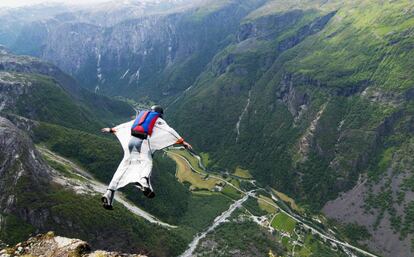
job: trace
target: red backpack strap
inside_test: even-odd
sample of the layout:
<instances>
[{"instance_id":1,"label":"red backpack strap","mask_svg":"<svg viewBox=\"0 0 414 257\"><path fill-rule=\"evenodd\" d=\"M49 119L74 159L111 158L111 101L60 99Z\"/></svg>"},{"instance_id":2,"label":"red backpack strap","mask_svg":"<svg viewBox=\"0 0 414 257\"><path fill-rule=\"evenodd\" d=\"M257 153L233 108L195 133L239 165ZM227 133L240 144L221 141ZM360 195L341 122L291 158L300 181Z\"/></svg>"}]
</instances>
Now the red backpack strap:
<instances>
[{"instance_id":1,"label":"red backpack strap","mask_svg":"<svg viewBox=\"0 0 414 257\"><path fill-rule=\"evenodd\" d=\"M160 115L156 115L151 121L148 128L148 134L151 135L152 135L152 132L156 122Z\"/></svg>"},{"instance_id":2,"label":"red backpack strap","mask_svg":"<svg viewBox=\"0 0 414 257\"><path fill-rule=\"evenodd\" d=\"M142 125L145 121L149 113L149 111L145 111L145 113L141 116L140 120L139 120L137 125Z\"/></svg>"}]
</instances>

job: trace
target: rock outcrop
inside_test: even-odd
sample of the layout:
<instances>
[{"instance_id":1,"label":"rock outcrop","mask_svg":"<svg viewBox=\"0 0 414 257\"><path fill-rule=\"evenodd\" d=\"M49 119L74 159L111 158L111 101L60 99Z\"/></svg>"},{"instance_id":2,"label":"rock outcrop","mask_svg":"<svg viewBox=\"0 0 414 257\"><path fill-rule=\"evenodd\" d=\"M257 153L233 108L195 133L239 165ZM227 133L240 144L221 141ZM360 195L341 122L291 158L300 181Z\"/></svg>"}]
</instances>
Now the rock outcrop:
<instances>
[{"instance_id":1,"label":"rock outcrop","mask_svg":"<svg viewBox=\"0 0 414 257\"><path fill-rule=\"evenodd\" d=\"M92 251L90 245L86 242L79 239L75 239L57 236L56 237L52 231L45 234L40 234L30 238L27 241L19 243L15 246L6 248L0 251L0 257L21 256L36 256L59 257L145 257L144 255L136 254L128 254L116 252L109 252L100 250Z\"/></svg>"}]
</instances>

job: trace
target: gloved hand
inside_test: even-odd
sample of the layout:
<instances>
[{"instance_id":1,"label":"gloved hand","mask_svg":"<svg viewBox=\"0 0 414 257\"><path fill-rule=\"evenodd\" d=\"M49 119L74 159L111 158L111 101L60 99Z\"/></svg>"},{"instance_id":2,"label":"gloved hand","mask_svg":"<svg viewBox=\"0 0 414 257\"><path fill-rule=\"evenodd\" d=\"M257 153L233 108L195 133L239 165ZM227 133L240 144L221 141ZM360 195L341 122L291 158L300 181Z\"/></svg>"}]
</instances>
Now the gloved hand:
<instances>
[{"instance_id":1,"label":"gloved hand","mask_svg":"<svg viewBox=\"0 0 414 257\"><path fill-rule=\"evenodd\" d=\"M116 130L112 128L102 128L101 131L103 133L112 133L116 132Z\"/></svg>"},{"instance_id":2,"label":"gloved hand","mask_svg":"<svg viewBox=\"0 0 414 257\"><path fill-rule=\"evenodd\" d=\"M191 145L185 141L184 140L183 145L186 149L191 150L193 149Z\"/></svg>"}]
</instances>

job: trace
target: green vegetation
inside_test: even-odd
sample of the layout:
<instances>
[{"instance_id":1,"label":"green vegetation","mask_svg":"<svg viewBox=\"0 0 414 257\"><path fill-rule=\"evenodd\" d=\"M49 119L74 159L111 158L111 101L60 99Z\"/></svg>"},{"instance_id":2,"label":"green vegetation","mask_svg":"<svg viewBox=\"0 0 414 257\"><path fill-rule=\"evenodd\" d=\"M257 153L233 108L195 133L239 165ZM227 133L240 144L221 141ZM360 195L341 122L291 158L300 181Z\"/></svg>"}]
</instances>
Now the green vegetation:
<instances>
[{"instance_id":1,"label":"green vegetation","mask_svg":"<svg viewBox=\"0 0 414 257\"><path fill-rule=\"evenodd\" d=\"M262 208L258 202L258 201L256 198L250 197L243 203L243 207L250 213L256 216L263 216L267 214L267 211Z\"/></svg>"},{"instance_id":2,"label":"green vegetation","mask_svg":"<svg viewBox=\"0 0 414 257\"><path fill-rule=\"evenodd\" d=\"M172 154L167 155L174 160L177 164L177 168L176 175L177 179L181 182L187 182L191 184L190 190L201 190L199 189L213 190L216 185L220 182L219 180L214 178L209 178L207 174L204 176L194 172L188 165L186 161L179 156ZM192 165L196 165L196 163L192 163ZM191 160L195 158L189 159Z\"/></svg>"},{"instance_id":3,"label":"green vegetation","mask_svg":"<svg viewBox=\"0 0 414 257\"><path fill-rule=\"evenodd\" d=\"M354 243L358 243L358 241L362 241L365 240L370 239L371 236L367 229L363 226L361 226L355 223L350 223L352 224L341 225L337 226L340 232L349 240Z\"/></svg>"},{"instance_id":4,"label":"green vegetation","mask_svg":"<svg viewBox=\"0 0 414 257\"><path fill-rule=\"evenodd\" d=\"M285 253L282 246L275 240L277 239L264 229L252 222L243 222L241 223L225 223L221 225L213 232L207 235L206 239L203 240L196 250L197 253L200 253L200 256L231 256L234 251L238 251L241 256L267 256L270 250L278 255L283 256ZM210 246L212 241L215 247Z\"/></svg>"},{"instance_id":5,"label":"green vegetation","mask_svg":"<svg viewBox=\"0 0 414 257\"><path fill-rule=\"evenodd\" d=\"M299 248L298 255L298 256L309 257L317 256L318 257L342 257L349 256L346 254L341 251L335 251L333 250L325 244L323 244L319 241L312 235L308 234L305 238L304 247Z\"/></svg>"},{"instance_id":6,"label":"green vegetation","mask_svg":"<svg viewBox=\"0 0 414 257\"><path fill-rule=\"evenodd\" d=\"M17 99L16 109L11 111L19 115L36 120L57 124L67 127L72 128L82 129L86 131L94 131L103 126L94 113L84 105L75 101L73 97L63 90L59 84L53 78L35 74L11 73L16 77L12 77L13 80L19 79L31 84L27 92Z\"/></svg>"},{"instance_id":7,"label":"green vegetation","mask_svg":"<svg viewBox=\"0 0 414 257\"><path fill-rule=\"evenodd\" d=\"M274 187L296 199L299 204L317 213L327 201L337 198L339 192L351 189L356 183L360 175L367 172L370 178L381 179L397 149L384 141L391 133L396 137L402 136L393 130L401 117L408 117L412 112L411 97L407 98L414 81L412 60L414 52L410 46L413 38L408 36L413 25L412 16L406 11L414 8L413 3L407 0L384 4L380 1L370 0L358 5L350 2L328 1L269 1L244 19L238 37L217 54L192 87L174 106L172 116L178 130L188 133L196 149L209 153L209 168L234 171L238 166L247 169L260 184ZM249 105L235 129L249 98ZM406 134L412 138L412 131ZM400 192L400 202L404 199Z\"/></svg>"},{"instance_id":8,"label":"green vegetation","mask_svg":"<svg viewBox=\"0 0 414 257\"><path fill-rule=\"evenodd\" d=\"M167 150L173 154L170 154L171 158L172 157L177 154L184 158L189 162L192 167L192 168L201 173L205 173L204 172L199 166L199 162L198 161L191 153L184 149L179 149L181 150Z\"/></svg>"},{"instance_id":9,"label":"green vegetation","mask_svg":"<svg viewBox=\"0 0 414 257\"><path fill-rule=\"evenodd\" d=\"M30 224L19 218L19 217L12 214L6 214L0 213L0 217L2 217L2 219L5 225L1 228L0 233L0 239L9 244L15 244L22 241L26 240L28 235L29 235L35 232L36 228Z\"/></svg>"},{"instance_id":10,"label":"green vegetation","mask_svg":"<svg viewBox=\"0 0 414 257\"><path fill-rule=\"evenodd\" d=\"M205 167L209 167L210 162L209 158L210 158L208 153L201 152L203 153L200 153L201 160L202 162Z\"/></svg>"},{"instance_id":11,"label":"green vegetation","mask_svg":"<svg viewBox=\"0 0 414 257\"><path fill-rule=\"evenodd\" d=\"M292 233L296 225L296 221L291 218L287 215L285 213L279 212L280 213L276 214L272 221L272 225L275 229L293 234Z\"/></svg>"},{"instance_id":12,"label":"green vegetation","mask_svg":"<svg viewBox=\"0 0 414 257\"><path fill-rule=\"evenodd\" d=\"M169 230L147 222L131 213L120 204L115 204L114 212L109 212L101 207L99 196L87 194L77 194L60 186L41 178L35 178L33 174L23 174L12 189L15 195L15 208L28 210L28 216L21 220L16 217L17 213L9 214L5 216L7 222L5 229L1 233L1 239L8 243L13 243L27 237L34 231L43 233L52 230L61 236L76 237L88 241L96 248L109 247L113 250L151 252L158 256L176 256L184 250L188 242L178 231ZM35 218L36 222L30 225L26 224L31 218Z\"/></svg>"},{"instance_id":13,"label":"green vegetation","mask_svg":"<svg viewBox=\"0 0 414 257\"><path fill-rule=\"evenodd\" d=\"M258 204L260 208L268 213L276 213L278 209L273 205L275 205L272 199L269 198L265 196L261 195L259 195ZM273 204L270 204L271 203Z\"/></svg>"},{"instance_id":14,"label":"green vegetation","mask_svg":"<svg viewBox=\"0 0 414 257\"><path fill-rule=\"evenodd\" d=\"M162 220L174 224L179 225L186 240L190 240L192 235L210 224L214 219L218 215L228 207L230 200L220 194L202 195L193 195L189 193L187 187L175 179L175 173L176 167L174 162L162 154L157 154L154 161L153 178L154 186L156 191L157 197L149 201L142 193L132 186L127 187L124 191L129 199L138 204L143 208ZM111 139L90 134L83 132L45 123L41 123L39 127L35 129L35 138L37 143L42 143L52 150L78 163L98 179L105 183L108 183L122 158L122 150L117 141ZM204 186L207 181L200 178L200 186ZM187 164L182 163L184 168L188 169ZM191 174L199 175L191 171ZM178 157L177 160L184 161Z\"/></svg>"},{"instance_id":15,"label":"green vegetation","mask_svg":"<svg viewBox=\"0 0 414 257\"><path fill-rule=\"evenodd\" d=\"M187 211L183 217L182 215L179 225L191 231L191 235L195 235L194 234L205 229L212 224L215 218L227 209L231 203L231 201L219 194L213 194L208 196L202 195L192 194Z\"/></svg>"},{"instance_id":16,"label":"green vegetation","mask_svg":"<svg viewBox=\"0 0 414 257\"><path fill-rule=\"evenodd\" d=\"M125 249L132 248L139 251L154 251L158 252L157 254L166 256L173 255L178 255L186 246L186 241L174 231L169 231L158 226L149 224L131 214L119 204L115 204L115 209L113 213L105 211L99 204L99 197L95 196L78 196L74 197L73 193L68 193L61 190L52 194L51 198L54 204L51 208L52 215L62 217L66 222L62 224L52 224L58 234L76 235L83 239L91 241L91 237L98 234L102 236L109 235L112 241L111 245L124 244ZM97 244L99 248L99 240L92 238L92 244ZM72 228L65 228L69 223L77 224ZM134 243L125 243L125 237L132 241ZM73 217L81 217L83 218L75 221ZM119 238L113 238L118 233ZM125 236L120 236L120 234L125 234ZM97 204L93 206L94 201Z\"/></svg>"},{"instance_id":17,"label":"green vegetation","mask_svg":"<svg viewBox=\"0 0 414 257\"><path fill-rule=\"evenodd\" d=\"M281 200L286 203L294 210L300 213L302 213L304 212L303 208L299 207L293 199L285 194L281 192L277 191L273 189L272 188L272 192Z\"/></svg>"},{"instance_id":18,"label":"green vegetation","mask_svg":"<svg viewBox=\"0 0 414 257\"><path fill-rule=\"evenodd\" d=\"M225 185L221 191L222 194L234 200L236 200L240 199L242 195L241 195L240 191L237 190L233 187L229 185Z\"/></svg>"},{"instance_id":19,"label":"green vegetation","mask_svg":"<svg viewBox=\"0 0 414 257\"><path fill-rule=\"evenodd\" d=\"M82 177L78 175L67 165L61 163L55 160L51 157L44 153L42 153L42 155L43 159L47 161L48 165L55 170L59 172L64 176L66 177L84 181L85 179Z\"/></svg>"},{"instance_id":20,"label":"green vegetation","mask_svg":"<svg viewBox=\"0 0 414 257\"><path fill-rule=\"evenodd\" d=\"M109 182L121 159L123 154L122 149L118 142L108 137L102 137L87 133L82 131L70 129L59 126L46 123L42 123L37 127L34 130L35 143L40 143L45 145L51 150L78 163L92 174L99 180L103 182Z\"/></svg>"},{"instance_id":21,"label":"green vegetation","mask_svg":"<svg viewBox=\"0 0 414 257\"><path fill-rule=\"evenodd\" d=\"M239 167L237 167L234 172L233 175L234 175L241 178L246 179L252 179L252 177L248 170L243 169Z\"/></svg>"}]
</instances>

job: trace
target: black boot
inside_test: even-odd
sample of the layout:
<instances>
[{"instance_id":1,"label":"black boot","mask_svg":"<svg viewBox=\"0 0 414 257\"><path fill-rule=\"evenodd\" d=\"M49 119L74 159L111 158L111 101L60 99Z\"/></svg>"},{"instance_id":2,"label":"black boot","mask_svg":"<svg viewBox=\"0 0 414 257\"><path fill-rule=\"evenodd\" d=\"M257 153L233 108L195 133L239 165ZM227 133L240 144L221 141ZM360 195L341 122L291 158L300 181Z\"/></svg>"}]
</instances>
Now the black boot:
<instances>
[{"instance_id":1,"label":"black boot","mask_svg":"<svg viewBox=\"0 0 414 257\"><path fill-rule=\"evenodd\" d=\"M101 200L103 204L103 207L108 210L113 210L113 203L115 192L116 191L108 189L106 193L101 197Z\"/></svg>"},{"instance_id":2,"label":"black boot","mask_svg":"<svg viewBox=\"0 0 414 257\"><path fill-rule=\"evenodd\" d=\"M145 177L143 177L140 181L141 183L136 182L135 184L135 188L136 187L143 192L144 195L148 198L154 198L155 196L155 194L150 183L149 178Z\"/></svg>"}]
</instances>

